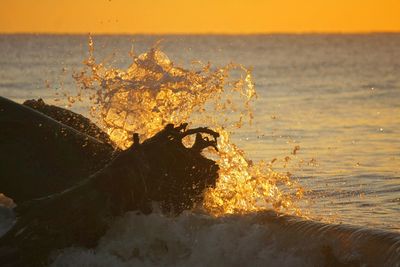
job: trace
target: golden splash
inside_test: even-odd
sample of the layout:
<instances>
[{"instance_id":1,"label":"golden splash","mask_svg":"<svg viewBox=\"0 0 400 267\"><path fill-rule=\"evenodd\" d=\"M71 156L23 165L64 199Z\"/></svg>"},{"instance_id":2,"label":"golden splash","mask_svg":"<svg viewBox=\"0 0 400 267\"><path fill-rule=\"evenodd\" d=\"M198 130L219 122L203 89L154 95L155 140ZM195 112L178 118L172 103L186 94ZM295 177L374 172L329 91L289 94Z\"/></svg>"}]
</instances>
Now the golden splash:
<instances>
[{"instance_id":1,"label":"golden splash","mask_svg":"<svg viewBox=\"0 0 400 267\"><path fill-rule=\"evenodd\" d=\"M272 163L267 163L264 161L254 164L251 160L247 160L244 151L240 150L237 146L233 144L227 131L220 129L216 129L221 135L218 145L219 151L219 158L217 162L220 167L219 178L215 189L211 189L206 192L204 206L209 212L215 215L252 212L268 209L272 207L276 210L283 211L301 216L301 211L296 205L296 200L303 198L303 189L297 182L292 180L290 172L285 174L276 172L272 169ZM284 192L279 186L286 187Z\"/></svg>"},{"instance_id":2,"label":"golden splash","mask_svg":"<svg viewBox=\"0 0 400 267\"><path fill-rule=\"evenodd\" d=\"M246 123L250 124L253 117L251 103L257 95L250 70L241 65L232 63L220 68L212 68L209 63L193 62L190 68L186 69L175 65L157 45L145 53L138 55L131 51L132 64L126 69L113 68L97 62L94 56L94 41L89 36L89 57L84 62L84 69L73 75L78 85L78 90L75 96L69 96L67 100L72 104L85 98L91 102L90 114L120 148L126 148L132 143L131 139L132 133L139 133L142 139L150 137L160 130L168 123L179 124L188 121L192 126L205 124L220 133L218 144L219 152L213 152L220 167L219 177L216 188L205 191L204 209L214 215L249 212L272 208L296 214L300 213L295 200L302 197L302 188L290 178L290 174L281 174L273 171L272 165L262 162L255 164L246 159L245 153L232 143L229 134Z\"/></svg>"}]
</instances>

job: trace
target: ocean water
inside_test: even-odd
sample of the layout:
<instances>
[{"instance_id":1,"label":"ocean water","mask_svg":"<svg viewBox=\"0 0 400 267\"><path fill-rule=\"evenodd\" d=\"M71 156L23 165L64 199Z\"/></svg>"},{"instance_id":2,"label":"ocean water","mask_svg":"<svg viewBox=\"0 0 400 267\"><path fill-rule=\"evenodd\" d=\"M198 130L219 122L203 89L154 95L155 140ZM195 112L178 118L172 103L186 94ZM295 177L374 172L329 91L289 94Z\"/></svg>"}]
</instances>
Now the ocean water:
<instances>
[{"instance_id":1,"label":"ocean water","mask_svg":"<svg viewBox=\"0 0 400 267\"><path fill-rule=\"evenodd\" d=\"M331 224L349 224L365 229L388 230L396 234L400 229L400 34L332 35L316 35L199 36L94 36L96 58L110 65L126 68L132 61L128 55L133 43L136 53L145 52L161 39L161 48L176 65L189 66L192 61L197 60L219 67L234 62L251 68L258 97L253 103L254 117L252 125L245 125L233 133L234 143L246 152L247 157L253 161L275 161L274 168L281 172L289 172L305 188L305 195L299 204L304 212L314 221L322 220ZM304 244L292 242L286 237L288 230L279 229L253 214L219 218L189 212L173 220L156 213L148 217L129 214L117 220L95 250L69 248L56 258L55 266L74 266L78 264L86 266L222 266L264 266L265 261L274 266L320 266L326 264L326 252L317 253L303 248ZM88 52L88 36L16 35L0 35L0 95L18 101L42 97L46 102L55 103L55 92L62 92L77 87L71 73L80 70ZM331 244L336 258L350 260L357 258L358 249L342 251L342 246ZM88 103L80 103L72 109L87 115ZM314 237L313 247L322 244L319 237ZM364 243L352 235L351 240L357 240L357 247ZM304 239L303 235L297 233L297 239ZM394 253L400 258L398 248ZM389 266L394 262L389 261L385 264Z\"/></svg>"}]
</instances>

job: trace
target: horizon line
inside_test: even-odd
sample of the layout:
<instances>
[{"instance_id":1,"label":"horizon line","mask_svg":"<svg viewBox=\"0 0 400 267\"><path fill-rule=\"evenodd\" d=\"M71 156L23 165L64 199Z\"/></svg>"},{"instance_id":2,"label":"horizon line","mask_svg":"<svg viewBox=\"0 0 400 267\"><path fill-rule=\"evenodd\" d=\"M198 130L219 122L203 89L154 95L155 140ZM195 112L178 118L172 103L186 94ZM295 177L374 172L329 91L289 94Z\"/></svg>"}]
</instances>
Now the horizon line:
<instances>
[{"instance_id":1,"label":"horizon line","mask_svg":"<svg viewBox=\"0 0 400 267\"><path fill-rule=\"evenodd\" d=\"M209 32L33 32L26 31L10 32L4 32L0 31L0 35L91 35L95 36L104 35L165 35L185 35L189 36L200 35L225 35L229 36L248 35L357 35L380 34L400 34L400 30L396 31L306 31L300 32L296 31L290 32L291 31L273 32Z\"/></svg>"}]
</instances>

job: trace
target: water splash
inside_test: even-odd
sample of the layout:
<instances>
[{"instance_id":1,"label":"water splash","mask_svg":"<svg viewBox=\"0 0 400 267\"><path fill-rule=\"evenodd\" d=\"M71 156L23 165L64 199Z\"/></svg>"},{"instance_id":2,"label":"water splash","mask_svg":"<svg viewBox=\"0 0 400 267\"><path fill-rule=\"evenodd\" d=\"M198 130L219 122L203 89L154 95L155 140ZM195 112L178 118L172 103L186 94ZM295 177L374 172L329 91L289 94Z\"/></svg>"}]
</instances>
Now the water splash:
<instances>
[{"instance_id":1,"label":"water splash","mask_svg":"<svg viewBox=\"0 0 400 267\"><path fill-rule=\"evenodd\" d=\"M252 79L251 70L241 65L232 63L220 68L212 68L209 63L193 62L190 68L186 69L175 65L160 49L158 44L145 53L136 56L132 48L130 55L133 63L126 69L118 69L97 62L94 55L94 43L89 35L89 56L84 62L84 68L73 75L78 85L76 94L67 98L70 105L87 98L90 102L90 114L106 131L119 147L126 148L132 143L131 136L135 133L139 133L142 139L150 137L160 130L168 123L178 124L189 121L192 126L204 124L219 132L221 136L218 143L219 152L206 151L212 153L220 167L219 178L215 189L209 189L205 194L204 208L213 215L250 212L272 208L292 213L301 214L295 200L302 197L302 188L287 175L274 172L271 164L262 163L254 164L246 158L245 153L232 143L230 137L232 132L246 123L251 124L253 117L251 103L256 97L255 87Z\"/></svg>"}]
</instances>

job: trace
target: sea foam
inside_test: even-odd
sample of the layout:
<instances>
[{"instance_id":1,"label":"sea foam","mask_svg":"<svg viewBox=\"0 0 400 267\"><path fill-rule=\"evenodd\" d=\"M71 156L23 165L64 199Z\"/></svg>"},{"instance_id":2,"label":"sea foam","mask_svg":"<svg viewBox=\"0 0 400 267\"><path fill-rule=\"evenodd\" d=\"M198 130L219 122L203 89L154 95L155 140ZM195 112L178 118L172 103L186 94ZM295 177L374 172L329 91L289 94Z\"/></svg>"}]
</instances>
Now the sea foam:
<instances>
[{"instance_id":1,"label":"sea foam","mask_svg":"<svg viewBox=\"0 0 400 267\"><path fill-rule=\"evenodd\" d=\"M109 230L101 239L97 247L93 249L79 248L68 248L54 253L52 266L189 266L400 266L400 235L395 232L337 224L327 224L309 220L305 220L295 216L283 215L271 210L262 212L214 217L207 214L187 211L177 217L168 217L158 212L148 215L143 215L132 212L128 213L114 221Z\"/></svg>"}]
</instances>

